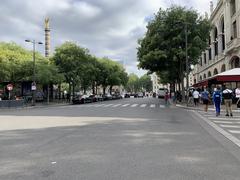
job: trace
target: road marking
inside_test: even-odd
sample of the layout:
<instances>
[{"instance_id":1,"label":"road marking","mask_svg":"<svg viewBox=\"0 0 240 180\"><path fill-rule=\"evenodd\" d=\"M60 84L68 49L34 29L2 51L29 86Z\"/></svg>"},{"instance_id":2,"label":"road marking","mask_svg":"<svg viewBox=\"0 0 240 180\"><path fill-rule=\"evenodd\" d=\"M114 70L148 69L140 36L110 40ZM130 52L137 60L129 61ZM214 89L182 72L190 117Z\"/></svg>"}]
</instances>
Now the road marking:
<instances>
[{"instance_id":1,"label":"road marking","mask_svg":"<svg viewBox=\"0 0 240 180\"><path fill-rule=\"evenodd\" d=\"M131 107L137 107L138 105L139 104L135 104L131 105Z\"/></svg>"},{"instance_id":2,"label":"road marking","mask_svg":"<svg viewBox=\"0 0 240 180\"><path fill-rule=\"evenodd\" d=\"M147 104L142 104L143 105L139 106L143 108L147 106Z\"/></svg>"},{"instance_id":3,"label":"road marking","mask_svg":"<svg viewBox=\"0 0 240 180\"><path fill-rule=\"evenodd\" d=\"M240 131L234 130L227 130L231 133L236 134L240 134Z\"/></svg>"},{"instance_id":4,"label":"road marking","mask_svg":"<svg viewBox=\"0 0 240 180\"><path fill-rule=\"evenodd\" d=\"M102 107L109 107L115 104L108 104Z\"/></svg>"},{"instance_id":5,"label":"road marking","mask_svg":"<svg viewBox=\"0 0 240 180\"><path fill-rule=\"evenodd\" d=\"M228 121L230 122L226 121L212 121L216 123L229 124L233 124L233 122Z\"/></svg>"},{"instance_id":6,"label":"road marking","mask_svg":"<svg viewBox=\"0 0 240 180\"><path fill-rule=\"evenodd\" d=\"M238 118L233 118L219 117L210 117L207 119L212 120L221 120L234 121L240 121L240 119Z\"/></svg>"},{"instance_id":7,"label":"road marking","mask_svg":"<svg viewBox=\"0 0 240 180\"><path fill-rule=\"evenodd\" d=\"M117 104L113 106L111 107L117 107L123 105L121 104Z\"/></svg>"},{"instance_id":8,"label":"road marking","mask_svg":"<svg viewBox=\"0 0 240 180\"><path fill-rule=\"evenodd\" d=\"M240 131L236 131L228 130L229 132L226 131L213 122L208 120L207 118L194 111L192 112L194 113L208 124L211 126L217 131L227 138L239 147L240 147L240 140L231 134L229 133L235 133L233 132L237 133L236 132L240 134Z\"/></svg>"},{"instance_id":9,"label":"road marking","mask_svg":"<svg viewBox=\"0 0 240 180\"><path fill-rule=\"evenodd\" d=\"M200 113L203 115L207 117L215 117L215 114L208 114ZM231 118L239 118L240 121L240 116L234 116L232 117L228 117ZM227 118L227 117L226 116L226 118Z\"/></svg>"},{"instance_id":10,"label":"road marking","mask_svg":"<svg viewBox=\"0 0 240 180\"><path fill-rule=\"evenodd\" d=\"M159 107L161 108L165 108L165 105L160 105Z\"/></svg>"},{"instance_id":11,"label":"road marking","mask_svg":"<svg viewBox=\"0 0 240 180\"><path fill-rule=\"evenodd\" d=\"M157 106L155 104L151 104L150 107L151 108L155 108Z\"/></svg>"},{"instance_id":12,"label":"road marking","mask_svg":"<svg viewBox=\"0 0 240 180\"><path fill-rule=\"evenodd\" d=\"M130 105L131 104L126 104L122 105L122 107L126 107Z\"/></svg>"},{"instance_id":13,"label":"road marking","mask_svg":"<svg viewBox=\"0 0 240 180\"><path fill-rule=\"evenodd\" d=\"M240 126L238 125L220 125L221 127L230 128L240 128Z\"/></svg>"},{"instance_id":14,"label":"road marking","mask_svg":"<svg viewBox=\"0 0 240 180\"><path fill-rule=\"evenodd\" d=\"M94 106L95 107L101 107L107 104L99 104Z\"/></svg>"}]
</instances>

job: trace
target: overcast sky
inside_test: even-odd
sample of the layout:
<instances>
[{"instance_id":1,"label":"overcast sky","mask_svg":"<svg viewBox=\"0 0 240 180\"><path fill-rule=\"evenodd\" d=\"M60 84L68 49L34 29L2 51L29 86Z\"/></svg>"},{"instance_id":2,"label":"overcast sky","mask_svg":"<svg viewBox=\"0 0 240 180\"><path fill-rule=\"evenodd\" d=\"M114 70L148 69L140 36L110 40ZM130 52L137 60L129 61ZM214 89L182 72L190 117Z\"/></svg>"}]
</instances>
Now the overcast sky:
<instances>
[{"instance_id":1,"label":"overcast sky","mask_svg":"<svg viewBox=\"0 0 240 180\"><path fill-rule=\"evenodd\" d=\"M137 40L142 37L146 31L146 26L147 20L157 12L160 7L165 8L175 4L194 8L201 13L209 12L209 4L210 0L43 0L39 1L33 0L2 0L0 7L0 41L13 41L31 50L31 45L24 42L25 39L35 39L40 41L44 41L44 18L49 16L51 31L51 48L53 53L55 47L68 40L76 42L81 46L89 49L91 53L99 57L107 56L114 60L119 60L123 61L128 72L132 72L141 75L145 72L137 69L137 61L136 54ZM45 47L38 47L38 50L43 53Z\"/></svg>"}]
</instances>

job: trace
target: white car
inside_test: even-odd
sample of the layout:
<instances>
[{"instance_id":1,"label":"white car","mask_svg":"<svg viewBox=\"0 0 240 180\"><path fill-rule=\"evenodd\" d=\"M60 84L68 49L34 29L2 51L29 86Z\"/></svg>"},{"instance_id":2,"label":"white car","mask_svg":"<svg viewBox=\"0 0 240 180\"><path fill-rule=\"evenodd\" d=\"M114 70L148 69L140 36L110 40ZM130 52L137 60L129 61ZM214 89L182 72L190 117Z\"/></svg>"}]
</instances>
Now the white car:
<instances>
[{"instance_id":1,"label":"white car","mask_svg":"<svg viewBox=\"0 0 240 180\"><path fill-rule=\"evenodd\" d=\"M167 89L165 88L160 88L158 91L158 98L164 98L167 91Z\"/></svg>"}]
</instances>

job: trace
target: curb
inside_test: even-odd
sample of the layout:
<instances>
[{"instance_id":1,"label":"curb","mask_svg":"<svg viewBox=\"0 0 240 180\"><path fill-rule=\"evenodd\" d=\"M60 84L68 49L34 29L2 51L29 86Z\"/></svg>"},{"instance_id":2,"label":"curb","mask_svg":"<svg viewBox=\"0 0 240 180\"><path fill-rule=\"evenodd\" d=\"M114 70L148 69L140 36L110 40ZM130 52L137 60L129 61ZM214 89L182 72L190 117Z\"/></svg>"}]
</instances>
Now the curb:
<instances>
[{"instance_id":1,"label":"curb","mask_svg":"<svg viewBox=\"0 0 240 180\"><path fill-rule=\"evenodd\" d=\"M192 110L203 111L203 109L194 107L188 107L183 105L177 104L176 103L176 107L179 107L180 108ZM238 110L231 110L235 113L240 113L240 109ZM215 109L213 108L208 108L209 111L214 111L215 113Z\"/></svg>"}]
</instances>

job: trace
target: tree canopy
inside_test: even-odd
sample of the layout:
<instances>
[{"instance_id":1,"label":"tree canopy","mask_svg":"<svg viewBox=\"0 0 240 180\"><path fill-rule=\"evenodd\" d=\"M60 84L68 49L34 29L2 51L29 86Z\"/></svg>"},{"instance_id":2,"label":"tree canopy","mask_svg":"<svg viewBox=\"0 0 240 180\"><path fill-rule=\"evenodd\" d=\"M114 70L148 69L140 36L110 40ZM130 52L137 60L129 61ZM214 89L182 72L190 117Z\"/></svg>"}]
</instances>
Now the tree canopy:
<instances>
[{"instance_id":1,"label":"tree canopy","mask_svg":"<svg viewBox=\"0 0 240 180\"><path fill-rule=\"evenodd\" d=\"M207 46L207 39L208 39L211 26L209 20L205 17L200 16L196 11L177 6L174 6L165 10L161 9L158 12L155 16L154 19L149 22L147 27L147 31L144 37L139 40L138 54L139 67L150 71L151 72L156 72L160 77L164 83L169 83L182 82L186 71L186 60L186 50L185 45L186 41L185 36L187 32L188 40L188 54L189 64L196 64L201 53Z\"/></svg>"}]
</instances>

